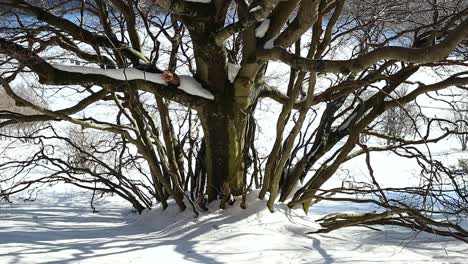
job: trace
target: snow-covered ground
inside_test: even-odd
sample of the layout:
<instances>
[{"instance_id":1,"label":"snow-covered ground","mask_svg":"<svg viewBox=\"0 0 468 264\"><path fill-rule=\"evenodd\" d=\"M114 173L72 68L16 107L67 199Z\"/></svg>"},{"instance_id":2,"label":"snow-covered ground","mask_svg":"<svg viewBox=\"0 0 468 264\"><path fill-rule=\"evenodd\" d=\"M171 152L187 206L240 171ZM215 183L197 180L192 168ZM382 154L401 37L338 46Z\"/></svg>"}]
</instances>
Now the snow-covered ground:
<instances>
[{"instance_id":1,"label":"snow-covered ground","mask_svg":"<svg viewBox=\"0 0 468 264\"><path fill-rule=\"evenodd\" d=\"M348 228L325 234L305 235L319 227L313 220L327 213L339 210L360 211L356 205L321 203L312 208L307 217L301 210L289 210L285 205L277 205L275 213L270 213L265 207L264 201L257 201L255 192L249 195L247 210L240 209L238 205L223 211L213 204L208 213L203 213L196 219L190 209L180 213L175 205L164 211L157 207L139 216L132 213L128 204L111 197L98 200L95 205L99 212L92 214L89 204L90 193L57 186L39 196L35 202L18 201L12 205L2 204L0 208L0 263L273 263L465 263L468 258L468 245L452 239L436 237L429 234L417 234L407 229L386 227L379 231L363 228Z\"/></svg>"}]
</instances>

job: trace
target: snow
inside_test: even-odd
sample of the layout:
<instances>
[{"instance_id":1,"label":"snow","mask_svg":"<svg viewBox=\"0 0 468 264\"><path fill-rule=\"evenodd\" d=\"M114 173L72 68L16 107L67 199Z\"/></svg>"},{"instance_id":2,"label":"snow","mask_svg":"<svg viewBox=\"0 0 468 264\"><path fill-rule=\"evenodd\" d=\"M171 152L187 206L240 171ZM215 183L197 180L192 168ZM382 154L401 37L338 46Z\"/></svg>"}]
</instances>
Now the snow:
<instances>
[{"instance_id":1,"label":"snow","mask_svg":"<svg viewBox=\"0 0 468 264\"><path fill-rule=\"evenodd\" d=\"M231 83L233 83L241 67L240 65L232 64L233 63L228 63L228 78Z\"/></svg>"},{"instance_id":2,"label":"snow","mask_svg":"<svg viewBox=\"0 0 468 264\"><path fill-rule=\"evenodd\" d=\"M180 86L177 88L186 92L187 93L208 99L213 100L214 98L213 94L201 86L201 84L192 77L185 75L181 75L183 76L179 76L180 80Z\"/></svg>"},{"instance_id":3,"label":"snow","mask_svg":"<svg viewBox=\"0 0 468 264\"><path fill-rule=\"evenodd\" d=\"M186 0L184 1L191 2L205 3L209 3L212 1L210 0Z\"/></svg>"},{"instance_id":4,"label":"snow","mask_svg":"<svg viewBox=\"0 0 468 264\"><path fill-rule=\"evenodd\" d=\"M261 9L261 6L257 6L249 10L250 13L255 12Z\"/></svg>"},{"instance_id":5,"label":"snow","mask_svg":"<svg viewBox=\"0 0 468 264\"><path fill-rule=\"evenodd\" d=\"M52 66L57 69L63 71L87 74L97 74L102 75L118 80L143 80L154 83L161 84L165 85L166 84L162 79L162 74L151 73L132 68L114 69L104 69L88 67L75 66L59 65L53 64ZM178 88L189 94L190 94L208 99L213 100L214 96L207 90L197 81L193 77L185 75L179 75L180 81L180 85Z\"/></svg>"},{"instance_id":6,"label":"snow","mask_svg":"<svg viewBox=\"0 0 468 264\"><path fill-rule=\"evenodd\" d=\"M277 38L279 35L279 34L273 37L264 44L264 49L272 49L274 46L274 42Z\"/></svg>"},{"instance_id":7,"label":"snow","mask_svg":"<svg viewBox=\"0 0 468 264\"><path fill-rule=\"evenodd\" d=\"M270 25L270 19L264 19L261 24L255 29L255 36L258 38L263 38L265 35Z\"/></svg>"},{"instance_id":8,"label":"snow","mask_svg":"<svg viewBox=\"0 0 468 264\"><path fill-rule=\"evenodd\" d=\"M0 263L154 263L156 259L162 263L341 263L464 263L468 254L468 246L453 239L437 238L429 234L416 235L408 229L387 227L381 232L363 228L347 228L326 234L305 235L319 226L312 221L329 211L360 209L351 206L321 203L314 207L310 215L306 216L299 210L290 210L284 205L276 205L276 213L270 213L265 207L264 202L256 199L257 191L248 196L248 209L242 210L237 205L226 210L217 209L217 204L210 205L209 211L195 218L189 209L181 213L174 204L164 211L159 208L144 212L141 216L133 215L123 202L113 198L101 199L96 204L98 213L91 213L89 207L89 194L71 189L65 191L56 191L45 194L37 201L0 205L0 220L2 224L0 231Z\"/></svg>"}]
</instances>

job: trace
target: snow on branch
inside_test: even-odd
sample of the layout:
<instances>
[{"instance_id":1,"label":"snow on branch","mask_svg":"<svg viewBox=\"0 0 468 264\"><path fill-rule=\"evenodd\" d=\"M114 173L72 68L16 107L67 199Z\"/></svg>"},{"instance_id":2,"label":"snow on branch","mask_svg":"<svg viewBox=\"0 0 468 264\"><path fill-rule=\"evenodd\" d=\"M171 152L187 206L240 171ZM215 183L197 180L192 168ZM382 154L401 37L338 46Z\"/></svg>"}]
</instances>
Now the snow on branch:
<instances>
[{"instance_id":1,"label":"snow on branch","mask_svg":"<svg viewBox=\"0 0 468 264\"><path fill-rule=\"evenodd\" d=\"M255 29L255 36L258 38L263 38L265 35L270 25L270 19L264 19L261 24Z\"/></svg>"},{"instance_id":2,"label":"snow on branch","mask_svg":"<svg viewBox=\"0 0 468 264\"><path fill-rule=\"evenodd\" d=\"M87 74L96 74L105 76L116 80L127 81L138 80L142 80L153 83L167 85L162 78L162 74L154 73L147 72L132 68L110 69L104 69L88 67L77 66L55 65L54 63L53 67L58 70L68 72ZM204 88L202 86L199 82L195 80L192 76L180 75L180 84L177 88L189 94L205 98L211 100L215 99L214 98L213 94Z\"/></svg>"}]
</instances>

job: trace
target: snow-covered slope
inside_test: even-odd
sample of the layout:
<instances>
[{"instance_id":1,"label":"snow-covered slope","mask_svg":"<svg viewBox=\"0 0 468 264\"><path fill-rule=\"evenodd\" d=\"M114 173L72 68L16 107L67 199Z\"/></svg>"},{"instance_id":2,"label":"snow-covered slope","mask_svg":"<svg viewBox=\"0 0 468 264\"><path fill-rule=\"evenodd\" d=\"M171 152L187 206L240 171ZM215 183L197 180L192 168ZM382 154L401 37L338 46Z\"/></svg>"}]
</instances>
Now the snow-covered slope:
<instances>
[{"instance_id":1,"label":"snow-covered slope","mask_svg":"<svg viewBox=\"0 0 468 264\"><path fill-rule=\"evenodd\" d=\"M180 213L175 205L164 211L157 207L139 216L132 214L126 204L112 198L98 201L96 208L101 211L93 214L89 208L89 194L70 189L45 193L35 202L20 202L13 205L2 204L0 208L0 263L270 263L446 263L465 263L468 253L468 245L449 239L439 238L426 234L417 235L407 229L386 227L382 232L363 228L349 228L326 234L305 235L306 232L313 231L318 227L313 220L328 212L338 210L355 211L361 209L342 204L340 209L334 204L322 203L312 209L310 215L306 216L299 210L290 210L283 205L278 205L274 214L265 209L264 202L256 200L256 192L250 194L248 200L249 207L245 210L239 208L238 203L233 207L224 211L218 210L216 204L212 205L209 213L203 213L196 219L190 210Z\"/></svg>"}]
</instances>

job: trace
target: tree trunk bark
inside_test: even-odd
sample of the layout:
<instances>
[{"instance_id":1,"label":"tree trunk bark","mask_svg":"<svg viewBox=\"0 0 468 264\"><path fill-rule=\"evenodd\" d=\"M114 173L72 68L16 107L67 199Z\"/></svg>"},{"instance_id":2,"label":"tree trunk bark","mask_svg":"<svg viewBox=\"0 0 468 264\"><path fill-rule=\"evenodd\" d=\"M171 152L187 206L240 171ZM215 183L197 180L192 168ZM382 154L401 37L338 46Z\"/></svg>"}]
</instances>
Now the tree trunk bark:
<instances>
[{"instance_id":1,"label":"tree trunk bark","mask_svg":"<svg viewBox=\"0 0 468 264\"><path fill-rule=\"evenodd\" d=\"M245 139L248 126L249 116L252 110L248 109L251 83L247 83L239 89L228 80L227 64L226 66L227 55L223 44L217 43L212 33L216 28L223 25L224 21L219 21L219 25L211 24L204 21L185 21L191 35L195 55L197 72L196 77L203 85L215 95L215 100L197 109L204 133L206 152L207 186L208 201L211 202L221 196L221 207L227 202L231 194L237 196L243 193L245 186L244 174L245 166L244 155Z\"/></svg>"},{"instance_id":2,"label":"tree trunk bark","mask_svg":"<svg viewBox=\"0 0 468 264\"><path fill-rule=\"evenodd\" d=\"M247 119L244 114L237 114L232 111L228 112L220 107L211 107L199 113L204 132L206 151L207 179L207 189L208 199L210 202L216 199L220 196L224 199L229 198L230 194L237 196L243 193L245 184L243 175L245 170L243 155L243 150L245 146L245 138Z\"/></svg>"}]
</instances>

